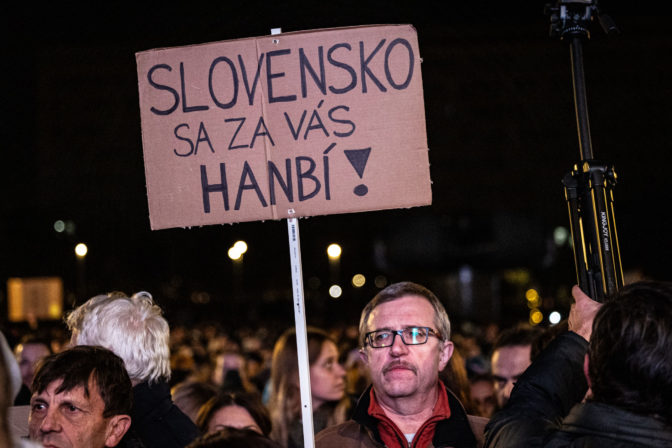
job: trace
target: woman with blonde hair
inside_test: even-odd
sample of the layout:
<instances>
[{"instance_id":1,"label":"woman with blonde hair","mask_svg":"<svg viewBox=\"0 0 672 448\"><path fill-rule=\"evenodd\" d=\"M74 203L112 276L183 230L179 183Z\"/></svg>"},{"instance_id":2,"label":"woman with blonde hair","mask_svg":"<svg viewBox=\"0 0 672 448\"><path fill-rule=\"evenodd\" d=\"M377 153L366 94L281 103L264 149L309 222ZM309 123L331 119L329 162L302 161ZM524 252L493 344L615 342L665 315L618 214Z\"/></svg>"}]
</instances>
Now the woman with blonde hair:
<instances>
[{"instance_id":1,"label":"woman with blonde hair","mask_svg":"<svg viewBox=\"0 0 672 448\"><path fill-rule=\"evenodd\" d=\"M301 415L301 404L298 367L298 361L295 329L290 329L283 334L275 344L272 361L271 380L271 393L268 404L272 422L271 438L286 448L303 448L303 433ZM346 421L351 402L346 395L345 370L338 362L338 350L336 344L324 331L308 326L307 333L314 430L316 434L324 428Z\"/></svg>"}]
</instances>

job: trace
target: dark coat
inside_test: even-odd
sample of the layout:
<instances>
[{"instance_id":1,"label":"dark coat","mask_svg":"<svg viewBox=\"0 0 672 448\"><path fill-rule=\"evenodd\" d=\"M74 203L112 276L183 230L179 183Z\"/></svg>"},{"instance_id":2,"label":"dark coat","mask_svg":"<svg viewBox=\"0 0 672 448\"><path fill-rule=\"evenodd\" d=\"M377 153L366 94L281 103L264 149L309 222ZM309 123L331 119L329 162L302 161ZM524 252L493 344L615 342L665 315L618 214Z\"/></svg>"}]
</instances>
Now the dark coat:
<instances>
[{"instance_id":1,"label":"dark coat","mask_svg":"<svg viewBox=\"0 0 672 448\"><path fill-rule=\"evenodd\" d=\"M340 425L328 428L316 435L315 444L317 448L380 448L384 446L377 428L378 420L368 414L368 410L370 403L370 386L362 395L354 411L352 419ZM476 447L476 439L464 409L457 398L449 391L447 391L449 405L451 413L450 418L440 421L437 425L432 443L434 447L442 447L469 448Z\"/></svg>"},{"instance_id":2,"label":"dark coat","mask_svg":"<svg viewBox=\"0 0 672 448\"><path fill-rule=\"evenodd\" d=\"M587 392L588 387L583 371L583 364L588 344L583 338L571 331L558 336L519 379L505 408L493 416L486 428L486 448L527 447L559 448L564 447L586 448L659 447L672 447L672 428L652 417L633 414L610 405L594 402L579 404Z\"/></svg>"},{"instance_id":3,"label":"dark coat","mask_svg":"<svg viewBox=\"0 0 672 448\"><path fill-rule=\"evenodd\" d=\"M637 415L609 405L591 402L575 406L564 420L560 429L553 434L545 446L549 448L570 447L598 447L617 448L672 447L672 428L661 421L647 416Z\"/></svg>"},{"instance_id":4,"label":"dark coat","mask_svg":"<svg viewBox=\"0 0 672 448\"><path fill-rule=\"evenodd\" d=\"M132 425L126 437L136 436L140 438L146 448L182 448L187 445L198 436L198 431L195 425L172 401L168 383L162 382L155 384L141 383L133 387L133 394Z\"/></svg>"}]
</instances>

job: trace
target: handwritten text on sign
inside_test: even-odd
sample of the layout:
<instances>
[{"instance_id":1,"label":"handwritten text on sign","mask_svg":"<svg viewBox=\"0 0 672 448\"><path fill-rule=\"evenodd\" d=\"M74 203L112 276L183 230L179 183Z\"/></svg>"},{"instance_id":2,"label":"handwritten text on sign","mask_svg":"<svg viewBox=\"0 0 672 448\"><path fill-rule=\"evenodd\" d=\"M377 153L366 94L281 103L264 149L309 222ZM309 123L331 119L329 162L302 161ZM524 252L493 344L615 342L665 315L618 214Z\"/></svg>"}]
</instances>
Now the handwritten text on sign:
<instances>
[{"instance_id":1,"label":"handwritten text on sign","mask_svg":"<svg viewBox=\"0 0 672 448\"><path fill-rule=\"evenodd\" d=\"M419 54L415 30L410 26L375 26L305 32L141 52L136 55L137 60L145 165L151 226L155 229L406 207L431 204L431 194Z\"/></svg>"}]
</instances>

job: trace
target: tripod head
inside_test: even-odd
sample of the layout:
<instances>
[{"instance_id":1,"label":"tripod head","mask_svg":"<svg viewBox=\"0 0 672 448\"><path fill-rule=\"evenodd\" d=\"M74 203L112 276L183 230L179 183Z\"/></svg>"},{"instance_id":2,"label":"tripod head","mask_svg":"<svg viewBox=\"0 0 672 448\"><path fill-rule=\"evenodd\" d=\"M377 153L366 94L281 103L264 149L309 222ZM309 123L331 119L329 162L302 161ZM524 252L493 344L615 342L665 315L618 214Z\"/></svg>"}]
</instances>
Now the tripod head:
<instances>
[{"instance_id":1,"label":"tripod head","mask_svg":"<svg viewBox=\"0 0 672 448\"><path fill-rule=\"evenodd\" d=\"M545 14L550 16L550 29L549 33L551 37L558 37L562 40L574 38L575 37L589 39L590 35L589 26L596 16L605 34L612 34L620 32L611 18L607 15L600 12L597 4L598 0L559 0L554 4L547 4L545 7Z\"/></svg>"}]
</instances>

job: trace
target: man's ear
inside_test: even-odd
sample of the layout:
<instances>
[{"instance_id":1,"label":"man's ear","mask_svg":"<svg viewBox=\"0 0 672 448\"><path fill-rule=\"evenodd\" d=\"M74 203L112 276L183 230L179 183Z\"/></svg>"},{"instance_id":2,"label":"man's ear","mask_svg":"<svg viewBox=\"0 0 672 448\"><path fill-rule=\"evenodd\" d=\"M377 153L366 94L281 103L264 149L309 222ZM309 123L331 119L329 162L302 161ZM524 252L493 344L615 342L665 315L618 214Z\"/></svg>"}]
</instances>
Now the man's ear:
<instances>
[{"instance_id":1,"label":"man's ear","mask_svg":"<svg viewBox=\"0 0 672 448\"><path fill-rule=\"evenodd\" d=\"M368 366L369 362L368 358L368 354L366 350L366 347L363 347L359 349L359 356L363 363L367 366Z\"/></svg>"},{"instance_id":2,"label":"man's ear","mask_svg":"<svg viewBox=\"0 0 672 448\"><path fill-rule=\"evenodd\" d=\"M445 341L442 348L440 348L439 365L439 371L442 371L448 363L453 354L454 348L454 344L450 341Z\"/></svg>"},{"instance_id":3,"label":"man's ear","mask_svg":"<svg viewBox=\"0 0 672 448\"><path fill-rule=\"evenodd\" d=\"M131 417L128 415L116 415L110 418L107 426L107 430L105 442L105 447L115 447L122 439L125 434L131 426Z\"/></svg>"},{"instance_id":4,"label":"man's ear","mask_svg":"<svg viewBox=\"0 0 672 448\"><path fill-rule=\"evenodd\" d=\"M589 357L588 353L586 353L584 359L583 369L585 377L587 381L589 388L592 388L592 385L591 380L589 374Z\"/></svg>"}]
</instances>

